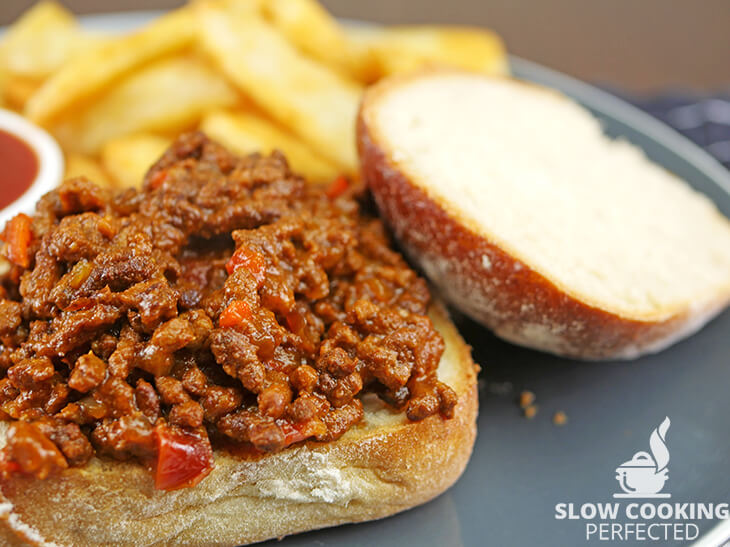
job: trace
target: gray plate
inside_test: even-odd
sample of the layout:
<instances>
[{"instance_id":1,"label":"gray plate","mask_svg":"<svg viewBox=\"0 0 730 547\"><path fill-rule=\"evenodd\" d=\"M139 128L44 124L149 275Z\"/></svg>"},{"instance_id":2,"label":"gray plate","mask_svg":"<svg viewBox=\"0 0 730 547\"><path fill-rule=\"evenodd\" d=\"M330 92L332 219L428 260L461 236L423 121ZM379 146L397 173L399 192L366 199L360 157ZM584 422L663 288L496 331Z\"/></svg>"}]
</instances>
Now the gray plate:
<instances>
[{"instance_id":1,"label":"gray plate","mask_svg":"<svg viewBox=\"0 0 730 547\"><path fill-rule=\"evenodd\" d=\"M619 503L622 512L628 503L729 503L730 413L730 311L725 312L694 336L661 353L629 362L581 363L517 347L493 337L487 330L463 317L456 317L459 328L483 369L480 378L480 411L476 446L466 472L453 488L429 504L379 522L353 525L290 537L277 546L372 545L399 547L403 545L549 545L562 546L586 543L586 520L556 520L554 507L559 503ZM515 76L561 90L589 108L602 122L608 134L626 139L642 147L649 157L712 198L725 215L730 216L730 174L710 156L671 129L623 101L593 87L524 60L511 59ZM666 439L670 454L669 477L663 492L672 494L670 499L613 499L613 493L621 493L614 470L638 451L649 451L649 435L667 415L672 420ZM515 400L523 388L535 392L539 409L535 419L525 420ZM717 520L691 520L701 537L718 524ZM568 423L561 427L552 424L552 414L560 409L568 415ZM674 539L659 544L687 543ZM653 542L623 540L622 544Z\"/></svg>"},{"instance_id":2,"label":"gray plate","mask_svg":"<svg viewBox=\"0 0 730 547\"><path fill-rule=\"evenodd\" d=\"M666 440L671 455L669 478L663 492L672 494L670 500L634 500L638 502L690 502L721 503L730 501L728 458L730 454L730 399L727 392L730 381L730 312L725 312L694 336L657 355L630 362L588 364L571 361L516 347L495 338L482 328L464 318L457 319L462 333L474 349L474 359L483 366L480 382L480 413L476 446L465 474L451 490L428 504L379 522L351 525L291 537L271 545L282 546L376 545L380 546L425 545L573 545L585 542L585 520L555 520L556 503L621 503L622 510L630 500L615 500L612 494L619 491L614 469L638 451L649 451L649 434L667 415L672 421ZM725 214L730 216L730 177L727 171L700 149L654 119L606 93L526 61L512 59L514 75L563 91L585 105L603 122L607 133L628 139L644 149L651 158L711 197ZM99 30L127 30L150 18L150 12L86 17L85 24ZM534 420L523 419L515 398L523 388L535 392L540 410ZM552 412L563 409L570 421L563 427L552 425ZM692 521L704 535L717 521Z\"/></svg>"}]
</instances>

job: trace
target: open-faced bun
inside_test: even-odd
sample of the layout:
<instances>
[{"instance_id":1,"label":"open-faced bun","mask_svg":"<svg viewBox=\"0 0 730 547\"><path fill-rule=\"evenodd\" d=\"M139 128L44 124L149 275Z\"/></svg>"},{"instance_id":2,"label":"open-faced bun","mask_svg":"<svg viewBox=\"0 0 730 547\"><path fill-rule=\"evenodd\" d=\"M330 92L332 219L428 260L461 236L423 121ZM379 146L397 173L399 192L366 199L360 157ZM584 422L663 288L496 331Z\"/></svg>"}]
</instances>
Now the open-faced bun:
<instances>
[{"instance_id":1,"label":"open-faced bun","mask_svg":"<svg viewBox=\"0 0 730 547\"><path fill-rule=\"evenodd\" d=\"M439 379L451 385L459 397L453 420L434 415L419 422L409 422L403 413L391 411L374 396L367 396L365 419L339 440L329 443L309 443L256 459L241 458L222 451L215 454L216 469L196 487L171 492L155 491L151 474L140 465L94 458L86 467L66 470L59 476L42 481L17 477L0 481L0 537L6 544L71 545L232 545L245 544L319 528L386 517L432 499L453 484L465 469L475 440L477 407L476 370L468 349L441 307L433 305L429 315L447 343L438 371Z\"/></svg>"},{"instance_id":2,"label":"open-faced bun","mask_svg":"<svg viewBox=\"0 0 730 547\"><path fill-rule=\"evenodd\" d=\"M637 147L604 136L598 123L586 110L556 92L513 80L452 71L431 71L381 82L366 93L359 116L358 142L363 174L382 213L406 251L454 305L494 331L499 336L516 343L570 357L588 359L630 358L659 350L697 330L727 305L730 294L730 223L706 197L691 189L686 183L649 161Z\"/></svg>"}]
</instances>

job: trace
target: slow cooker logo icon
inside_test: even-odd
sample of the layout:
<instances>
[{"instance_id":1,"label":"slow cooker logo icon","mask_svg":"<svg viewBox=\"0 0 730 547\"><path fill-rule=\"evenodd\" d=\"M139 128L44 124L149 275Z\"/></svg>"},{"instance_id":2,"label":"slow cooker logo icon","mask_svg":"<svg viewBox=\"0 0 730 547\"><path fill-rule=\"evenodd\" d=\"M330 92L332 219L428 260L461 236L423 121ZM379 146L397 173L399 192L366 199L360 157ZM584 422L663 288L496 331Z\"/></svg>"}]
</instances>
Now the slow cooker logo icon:
<instances>
[{"instance_id":1,"label":"slow cooker logo icon","mask_svg":"<svg viewBox=\"0 0 730 547\"><path fill-rule=\"evenodd\" d=\"M670 494L661 492L668 478L668 465L670 458L666 442L666 435L670 425L670 419L666 416L661 424L653 430L650 436L649 443L651 454L644 451L635 453L632 459L620 465L616 470L616 478L623 492L614 494L613 498L671 498Z\"/></svg>"}]
</instances>

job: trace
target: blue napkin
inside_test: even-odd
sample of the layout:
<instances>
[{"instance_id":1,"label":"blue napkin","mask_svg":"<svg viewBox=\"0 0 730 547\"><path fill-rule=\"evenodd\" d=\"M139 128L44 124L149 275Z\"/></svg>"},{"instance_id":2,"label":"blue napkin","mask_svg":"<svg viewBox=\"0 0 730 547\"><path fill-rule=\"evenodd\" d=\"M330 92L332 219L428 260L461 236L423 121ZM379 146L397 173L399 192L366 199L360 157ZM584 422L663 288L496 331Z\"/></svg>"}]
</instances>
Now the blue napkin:
<instances>
[{"instance_id":1,"label":"blue napkin","mask_svg":"<svg viewBox=\"0 0 730 547\"><path fill-rule=\"evenodd\" d=\"M663 121L703 148L730 169L730 92L713 96L705 96L701 97L682 94L670 94L649 98L624 97L625 99Z\"/></svg>"}]
</instances>

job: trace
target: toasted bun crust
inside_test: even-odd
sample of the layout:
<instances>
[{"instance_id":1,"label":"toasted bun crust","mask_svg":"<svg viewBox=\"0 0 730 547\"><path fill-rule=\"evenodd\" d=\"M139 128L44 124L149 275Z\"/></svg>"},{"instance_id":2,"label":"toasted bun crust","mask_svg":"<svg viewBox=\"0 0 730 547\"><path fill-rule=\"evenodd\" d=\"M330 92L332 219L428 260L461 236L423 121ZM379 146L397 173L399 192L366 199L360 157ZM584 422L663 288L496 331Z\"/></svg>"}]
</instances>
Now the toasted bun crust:
<instances>
[{"instance_id":1,"label":"toasted bun crust","mask_svg":"<svg viewBox=\"0 0 730 547\"><path fill-rule=\"evenodd\" d=\"M374 120L380 100L396 86L406 85L414 79L453 71L431 70L384 80L366 91L358 117L357 140L363 177L371 189L382 216L386 219L410 259L420 267L449 302L508 341L564 356L586 360L629 359L660 350L696 331L728 304L730 293L726 292L662 318L640 319L625 317L590 304L574 296L485 236L484 231L429 191L425 183L409 176L396 160L398 154L379 131ZM546 89L536 87L537 92L553 93Z\"/></svg>"},{"instance_id":2,"label":"toasted bun crust","mask_svg":"<svg viewBox=\"0 0 730 547\"><path fill-rule=\"evenodd\" d=\"M446 420L437 415L418 422L408 422L403 413L392 412L375 397L367 396L365 421L338 440L331 443L310 443L257 459L242 459L227 453L217 453L213 472L196 487L167 493L155 490L151 474L139 465L95 459L86 467L68 470L60 476L43 481L19 477L0 481L0 538L5 544L58 545L231 545L246 544L323 527L382 518L426 502L450 487L463 472L471 453L476 433L477 400L476 371L469 350L441 307L433 306L429 316L446 341L446 350L438 370L439 378L453 387L459 397L454 419Z\"/></svg>"}]
</instances>

